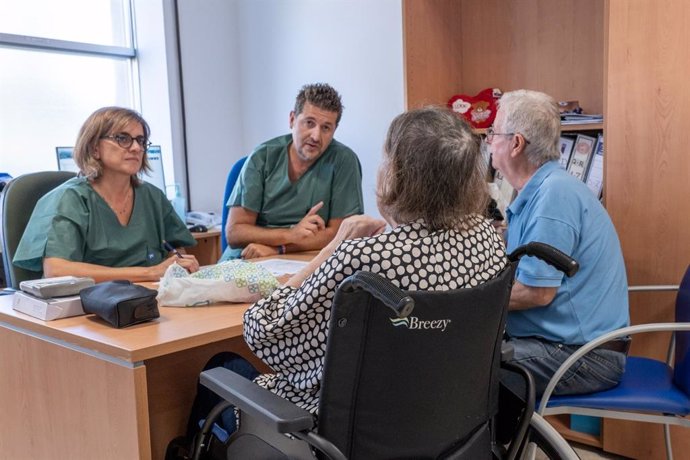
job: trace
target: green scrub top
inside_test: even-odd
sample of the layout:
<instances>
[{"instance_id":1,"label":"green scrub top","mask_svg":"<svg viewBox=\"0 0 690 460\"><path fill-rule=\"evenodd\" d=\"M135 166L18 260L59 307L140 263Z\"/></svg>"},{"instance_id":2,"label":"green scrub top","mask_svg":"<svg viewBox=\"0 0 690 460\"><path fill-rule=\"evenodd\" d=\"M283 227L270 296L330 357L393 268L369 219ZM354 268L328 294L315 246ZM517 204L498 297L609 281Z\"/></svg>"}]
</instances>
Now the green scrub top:
<instances>
[{"instance_id":1,"label":"green scrub top","mask_svg":"<svg viewBox=\"0 0 690 460\"><path fill-rule=\"evenodd\" d=\"M186 247L195 245L196 241L173 209L163 192L147 182L143 182L134 188L134 204L129 223L124 226L120 224L115 213L84 177L77 177L67 181L47 194L38 201L23 235L13 260L14 265L32 271L43 272L43 257L51 257L112 267L151 266L158 264L166 258L169 253L162 246L163 239L175 247Z\"/></svg>"},{"instance_id":2,"label":"green scrub top","mask_svg":"<svg viewBox=\"0 0 690 460\"><path fill-rule=\"evenodd\" d=\"M288 227L299 222L313 206L322 200L324 204L318 213L326 223L332 218L343 218L351 215L363 213L363 202L361 182L361 166L357 156L350 148L334 139L313 165L295 182L290 181L288 175L288 148L292 140L292 135L288 134L270 140L258 146L247 159L227 204L228 207L241 206L257 213L256 225L264 227ZM241 249L228 247L221 260L240 257Z\"/></svg>"}]
</instances>

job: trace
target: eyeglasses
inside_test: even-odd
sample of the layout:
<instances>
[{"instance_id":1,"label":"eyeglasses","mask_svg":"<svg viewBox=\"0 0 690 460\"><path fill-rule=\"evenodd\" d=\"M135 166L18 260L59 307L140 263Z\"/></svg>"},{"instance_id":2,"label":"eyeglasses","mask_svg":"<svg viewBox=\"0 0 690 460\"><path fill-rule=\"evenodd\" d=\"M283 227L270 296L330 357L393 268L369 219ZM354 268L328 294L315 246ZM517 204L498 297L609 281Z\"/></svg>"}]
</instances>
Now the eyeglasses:
<instances>
[{"instance_id":1,"label":"eyeglasses","mask_svg":"<svg viewBox=\"0 0 690 460\"><path fill-rule=\"evenodd\" d=\"M109 139L114 141L121 147L125 149L129 149L132 145L135 140L145 152L152 144L143 136L132 137L129 133L119 133L114 135L102 136L101 139Z\"/></svg>"},{"instance_id":2,"label":"eyeglasses","mask_svg":"<svg viewBox=\"0 0 690 460\"><path fill-rule=\"evenodd\" d=\"M486 131L486 135L485 139L488 144L491 144L493 140L494 136L513 136L519 133L499 133L495 132L493 127L489 127ZM524 139L524 136L523 137L523 138L527 144L531 143L526 139Z\"/></svg>"}]
</instances>

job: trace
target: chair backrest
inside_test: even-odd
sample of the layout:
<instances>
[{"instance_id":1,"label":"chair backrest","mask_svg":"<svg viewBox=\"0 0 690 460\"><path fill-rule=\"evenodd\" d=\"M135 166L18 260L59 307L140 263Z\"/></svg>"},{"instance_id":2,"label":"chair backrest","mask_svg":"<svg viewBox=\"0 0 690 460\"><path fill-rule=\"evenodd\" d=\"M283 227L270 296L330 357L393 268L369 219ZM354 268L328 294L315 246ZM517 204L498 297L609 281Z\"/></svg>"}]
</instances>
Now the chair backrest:
<instances>
[{"instance_id":1,"label":"chair backrest","mask_svg":"<svg viewBox=\"0 0 690 460\"><path fill-rule=\"evenodd\" d=\"M227 206L227 202L231 194L240 172L247 158L246 156L239 159L233 166L227 176L222 206L221 239L221 251L225 250L227 246L227 242L225 230L229 212L229 207Z\"/></svg>"},{"instance_id":2,"label":"chair backrest","mask_svg":"<svg viewBox=\"0 0 690 460\"><path fill-rule=\"evenodd\" d=\"M349 458L435 458L453 453L453 458L491 459L491 420L497 410L499 355L514 268L511 263L497 278L475 288L433 292L419 291L404 293L380 276L359 271L338 288L332 309L319 408L319 433L331 441ZM391 292L396 290L412 298L415 305L410 314L399 318L374 292ZM357 276L377 277L381 289L357 289Z\"/></svg>"},{"instance_id":3,"label":"chair backrest","mask_svg":"<svg viewBox=\"0 0 690 460\"><path fill-rule=\"evenodd\" d=\"M6 279L8 287L19 288L20 281L39 278L42 273L30 271L15 266L11 263L17 248L37 201L45 194L70 178L75 177L75 173L67 171L46 171L22 175L10 181L2 192L1 206L2 234L2 256Z\"/></svg>"},{"instance_id":4,"label":"chair backrest","mask_svg":"<svg viewBox=\"0 0 690 460\"><path fill-rule=\"evenodd\" d=\"M676 331L675 336L676 341L675 350L674 381L686 394L690 395L690 332L684 331ZM676 299L676 308L675 315L676 322L690 323L690 267L689 265L680 284Z\"/></svg>"}]
</instances>

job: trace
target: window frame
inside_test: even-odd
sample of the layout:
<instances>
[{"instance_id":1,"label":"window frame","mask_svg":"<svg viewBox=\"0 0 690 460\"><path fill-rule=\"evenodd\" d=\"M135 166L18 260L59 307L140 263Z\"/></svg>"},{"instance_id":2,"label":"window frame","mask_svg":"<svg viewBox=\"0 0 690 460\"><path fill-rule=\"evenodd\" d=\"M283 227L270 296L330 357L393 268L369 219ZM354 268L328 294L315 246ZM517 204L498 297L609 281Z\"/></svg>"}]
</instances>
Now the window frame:
<instances>
[{"instance_id":1,"label":"window frame","mask_svg":"<svg viewBox=\"0 0 690 460\"><path fill-rule=\"evenodd\" d=\"M133 44L128 47L124 47L111 45L105 45L46 38L34 36L0 33L0 46L4 46L35 49L44 51L71 52L88 55L112 57L122 58L123 57L135 60L137 56L136 50ZM130 30L133 26L133 21L130 13L130 20L129 22Z\"/></svg>"}]
</instances>

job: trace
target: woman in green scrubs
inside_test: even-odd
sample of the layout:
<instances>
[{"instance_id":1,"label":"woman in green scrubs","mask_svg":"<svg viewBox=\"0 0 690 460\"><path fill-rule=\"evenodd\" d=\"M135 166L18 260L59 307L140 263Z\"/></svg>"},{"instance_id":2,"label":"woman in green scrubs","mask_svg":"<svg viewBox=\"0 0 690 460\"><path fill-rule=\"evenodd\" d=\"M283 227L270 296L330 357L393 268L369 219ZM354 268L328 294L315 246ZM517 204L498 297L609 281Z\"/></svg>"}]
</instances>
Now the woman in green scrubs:
<instances>
[{"instance_id":1,"label":"woman in green scrubs","mask_svg":"<svg viewBox=\"0 0 690 460\"><path fill-rule=\"evenodd\" d=\"M81 127L74 152L74 159L81 172L78 176L65 182L44 196L37 204L18 247L13 262L17 266L51 277L68 275L93 277L97 282L116 279L128 279L132 281L158 280L172 263L176 262L191 272L198 271L199 265L194 255L172 255L163 245L163 240L178 248L195 245L195 241L161 190L139 179L138 174L149 170L146 152L150 131L148 124L136 111L117 107L105 107L94 112Z\"/></svg>"}]
</instances>

